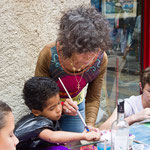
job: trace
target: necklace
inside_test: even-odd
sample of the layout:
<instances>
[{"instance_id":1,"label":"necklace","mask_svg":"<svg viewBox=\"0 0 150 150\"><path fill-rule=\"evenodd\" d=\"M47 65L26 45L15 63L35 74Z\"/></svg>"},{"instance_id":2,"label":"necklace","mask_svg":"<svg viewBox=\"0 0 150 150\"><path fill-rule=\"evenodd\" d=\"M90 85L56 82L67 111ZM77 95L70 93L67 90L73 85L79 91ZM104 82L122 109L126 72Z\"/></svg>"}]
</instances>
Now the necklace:
<instances>
[{"instance_id":1,"label":"necklace","mask_svg":"<svg viewBox=\"0 0 150 150\"><path fill-rule=\"evenodd\" d=\"M73 64L72 60L71 58L71 63L70 63L72 67L72 69L74 73L75 78L77 83L77 87L78 91L81 87L80 88L80 83L84 74L84 70L85 70L86 70L87 67L84 68L86 69L84 69L82 70L83 67L85 65L83 65L78 69L75 68ZM81 78L78 80L76 74L75 76L75 71L81 71L81 69L82 71ZM95 55L90 61L89 59L89 63L86 65L89 66L90 63L93 62L93 61L96 56L96 53Z\"/></svg>"},{"instance_id":2,"label":"necklace","mask_svg":"<svg viewBox=\"0 0 150 150\"><path fill-rule=\"evenodd\" d=\"M71 64L73 71L77 84L77 89L80 90L81 86L80 88L80 83L82 79L84 72L85 71L83 71L79 80L79 82L75 73L75 71L81 71L81 70L83 66L82 64L81 68L77 69L74 67L72 60L71 59Z\"/></svg>"},{"instance_id":3,"label":"necklace","mask_svg":"<svg viewBox=\"0 0 150 150\"><path fill-rule=\"evenodd\" d=\"M70 63L72 67L73 73L75 77L77 84L77 89L79 90L81 88L80 83L84 74L85 70L87 70L90 66L90 62L92 65L93 60L97 59L96 55L99 55L97 54L99 53L95 54L93 58L88 60L90 61L89 62L84 69L82 69L84 65L80 65L82 66L78 69L75 68L73 64L72 60L71 58L71 63ZM71 73L67 71L61 62L61 59L59 58L60 63L61 63L62 67L66 72L70 74ZM77 78L76 73L79 74L81 70L82 73L81 76L79 80ZM58 56L60 57L59 51L60 53L59 49L60 51L59 43L56 44L57 46L58 51L57 51L59 55ZM63 54L62 57L63 59Z\"/></svg>"},{"instance_id":4,"label":"necklace","mask_svg":"<svg viewBox=\"0 0 150 150\"><path fill-rule=\"evenodd\" d=\"M82 79L84 72L82 73L80 78L78 82L78 80L76 74L75 76L75 72L74 71L74 75L77 82L77 89L80 90L81 86L80 88L80 83Z\"/></svg>"}]
</instances>

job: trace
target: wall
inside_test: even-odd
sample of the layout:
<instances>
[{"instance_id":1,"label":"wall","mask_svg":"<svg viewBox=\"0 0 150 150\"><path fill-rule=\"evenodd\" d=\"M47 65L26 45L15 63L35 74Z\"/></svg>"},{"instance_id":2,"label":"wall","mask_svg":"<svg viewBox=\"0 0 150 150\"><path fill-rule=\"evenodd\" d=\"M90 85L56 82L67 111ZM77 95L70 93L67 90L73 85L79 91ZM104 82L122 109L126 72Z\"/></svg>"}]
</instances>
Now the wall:
<instances>
[{"instance_id":1,"label":"wall","mask_svg":"<svg viewBox=\"0 0 150 150\"><path fill-rule=\"evenodd\" d=\"M14 115L15 115L16 121L20 118L25 114L29 112L28 108L24 105L23 100L21 96L23 87L25 81L34 75L34 71L38 55L41 49L50 42L54 42L57 36L58 22L61 15L61 11L73 7L83 4L90 4L90 0L0 0L0 29L1 33L0 40L0 99L8 103L12 107Z\"/></svg>"}]
</instances>

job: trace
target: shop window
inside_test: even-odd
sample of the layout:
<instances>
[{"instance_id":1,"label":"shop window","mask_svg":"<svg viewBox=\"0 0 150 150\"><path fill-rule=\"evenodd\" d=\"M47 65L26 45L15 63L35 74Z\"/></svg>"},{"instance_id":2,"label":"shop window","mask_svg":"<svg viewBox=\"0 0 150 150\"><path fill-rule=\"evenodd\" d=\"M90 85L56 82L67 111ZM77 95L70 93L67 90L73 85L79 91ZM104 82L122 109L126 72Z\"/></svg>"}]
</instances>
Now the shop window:
<instances>
[{"instance_id":1,"label":"shop window","mask_svg":"<svg viewBox=\"0 0 150 150\"><path fill-rule=\"evenodd\" d=\"M116 106L116 103L119 98L123 99L131 96L140 94L139 83L141 55L141 0L91 0L91 4L95 6L99 12L101 12L108 20L110 24L111 31L110 36L112 42L112 46L108 52L107 50L108 60L108 66L103 87L102 94L100 112L104 111L102 119L106 120L108 116L109 116ZM99 117L97 121L99 123Z\"/></svg>"}]
</instances>

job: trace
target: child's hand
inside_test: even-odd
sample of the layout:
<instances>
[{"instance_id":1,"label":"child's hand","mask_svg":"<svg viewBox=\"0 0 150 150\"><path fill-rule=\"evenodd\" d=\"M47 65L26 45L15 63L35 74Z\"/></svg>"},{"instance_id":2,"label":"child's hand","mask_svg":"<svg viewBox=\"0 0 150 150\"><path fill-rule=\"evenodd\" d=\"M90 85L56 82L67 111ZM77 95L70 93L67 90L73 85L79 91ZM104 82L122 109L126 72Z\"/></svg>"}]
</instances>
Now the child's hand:
<instances>
[{"instance_id":1,"label":"child's hand","mask_svg":"<svg viewBox=\"0 0 150 150\"><path fill-rule=\"evenodd\" d=\"M134 115L134 119L137 121L142 121L146 119L150 119L150 108L147 108L143 109L143 110L139 112Z\"/></svg>"},{"instance_id":2,"label":"child's hand","mask_svg":"<svg viewBox=\"0 0 150 150\"><path fill-rule=\"evenodd\" d=\"M84 133L85 137L85 140L90 141L96 141L100 140L100 133L98 132L92 131L90 132Z\"/></svg>"}]
</instances>

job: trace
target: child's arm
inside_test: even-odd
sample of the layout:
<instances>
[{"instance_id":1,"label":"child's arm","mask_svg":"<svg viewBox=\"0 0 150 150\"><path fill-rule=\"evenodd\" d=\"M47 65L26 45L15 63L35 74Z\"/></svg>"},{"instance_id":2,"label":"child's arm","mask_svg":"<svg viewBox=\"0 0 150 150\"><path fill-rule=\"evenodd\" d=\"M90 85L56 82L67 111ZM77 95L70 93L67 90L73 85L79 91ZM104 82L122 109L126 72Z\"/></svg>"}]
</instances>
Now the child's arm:
<instances>
[{"instance_id":1,"label":"child's arm","mask_svg":"<svg viewBox=\"0 0 150 150\"><path fill-rule=\"evenodd\" d=\"M134 124L133 123L142 121L148 119L150 119L150 108L146 108L141 111L130 116L124 119L130 124L128 125L130 125Z\"/></svg>"},{"instance_id":2,"label":"child's arm","mask_svg":"<svg viewBox=\"0 0 150 150\"><path fill-rule=\"evenodd\" d=\"M59 131L53 131L48 129L44 129L39 135L38 137L41 139L51 143L63 143L75 141L82 140L92 141L93 140L95 141L100 140L100 133L92 131L93 132L84 133L86 132L80 133L71 132Z\"/></svg>"},{"instance_id":3,"label":"child's arm","mask_svg":"<svg viewBox=\"0 0 150 150\"><path fill-rule=\"evenodd\" d=\"M100 124L99 130L106 130L110 129L112 124L117 118L117 108L115 108L115 109L110 117L101 125Z\"/></svg>"}]
</instances>

